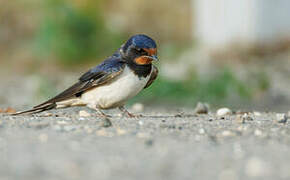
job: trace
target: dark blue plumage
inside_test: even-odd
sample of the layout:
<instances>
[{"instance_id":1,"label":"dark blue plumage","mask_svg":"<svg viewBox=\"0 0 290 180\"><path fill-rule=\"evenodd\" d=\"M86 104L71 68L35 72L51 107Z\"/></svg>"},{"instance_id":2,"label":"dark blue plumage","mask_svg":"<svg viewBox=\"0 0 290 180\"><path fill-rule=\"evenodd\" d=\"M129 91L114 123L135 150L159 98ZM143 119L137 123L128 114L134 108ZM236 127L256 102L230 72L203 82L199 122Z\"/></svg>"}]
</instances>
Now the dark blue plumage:
<instances>
[{"instance_id":1,"label":"dark blue plumage","mask_svg":"<svg viewBox=\"0 0 290 180\"><path fill-rule=\"evenodd\" d=\"M121 61L120 57L116 56L112 56L104 61L99 65L93 68L84 74L78 79L81 81L87 81L91 79L96 79L93 77L98 77L107 73L112 73L117 72L122 70L125 62L123 61Z\"/></svg>"},{"instance_id":2,"label":"dark blue plumage","mask_svg":"<svg viewBox=\"0 0 290 180\"><path fill-rule=\"evenodd\" d=\"M147 36L142 34L137 34L139 35L132 36L126 43L124 47L125 52L127 50L129 46L132 46L140 48L156 48L157 46L154 40L151 38Z\"/></svg>"}]
</instances>

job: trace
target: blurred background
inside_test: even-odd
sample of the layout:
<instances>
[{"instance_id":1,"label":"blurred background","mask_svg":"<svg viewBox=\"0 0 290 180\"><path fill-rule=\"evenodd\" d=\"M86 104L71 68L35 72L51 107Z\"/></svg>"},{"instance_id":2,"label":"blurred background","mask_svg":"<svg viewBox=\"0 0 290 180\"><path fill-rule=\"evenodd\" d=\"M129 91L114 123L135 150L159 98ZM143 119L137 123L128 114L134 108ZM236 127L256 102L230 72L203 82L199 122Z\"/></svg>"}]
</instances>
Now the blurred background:
<instances>
[{"instance_id":1,"label":"blurred background","mask_svg":"<svg viewBox=\"0 0 290 180\"><path fill-rule=\"evenodd\" d=\"M181 0L177 1L157 0L122 0L118 1L108 0L15 0L11 1L0 1L0 107L12 106L17 109L32 106L54 95L75 82L80 75L110 55L133 34L142 33L149 35L157 41L160 61L157 65L160 70L160 75L154 84L132 100L130 104L140 102L154 106L185 107L194 107L198 101L209 103L213 107L227 106L244 110L274 110L278 111L289 110L290 104L290 70L289 65L290 61L290 1L284 0L239 0L235 1L227 0Z\"/></svg>"}]
</instances>

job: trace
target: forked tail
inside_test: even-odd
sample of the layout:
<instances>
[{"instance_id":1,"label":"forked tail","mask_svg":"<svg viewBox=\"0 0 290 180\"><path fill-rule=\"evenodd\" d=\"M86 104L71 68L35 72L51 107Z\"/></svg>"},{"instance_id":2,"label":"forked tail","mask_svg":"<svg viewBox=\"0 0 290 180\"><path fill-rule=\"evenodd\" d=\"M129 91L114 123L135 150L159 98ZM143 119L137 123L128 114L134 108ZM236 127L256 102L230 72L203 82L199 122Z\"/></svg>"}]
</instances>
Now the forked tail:
<instances>
[{"instance_id":1,"label":"forked tail","mask_svg":"<svg viewBox=\"0 0 290 180\"><path fill-rule=\"evenodd\" d=\"M45 104L39 107L35 107L32 109L24 111L17 112L13 114L10 115L17 115L29 113L31 114L38 113L49 110L54 109L56 107L56 103L48 103L50 104Z\"/></svg>"}]
</instances>

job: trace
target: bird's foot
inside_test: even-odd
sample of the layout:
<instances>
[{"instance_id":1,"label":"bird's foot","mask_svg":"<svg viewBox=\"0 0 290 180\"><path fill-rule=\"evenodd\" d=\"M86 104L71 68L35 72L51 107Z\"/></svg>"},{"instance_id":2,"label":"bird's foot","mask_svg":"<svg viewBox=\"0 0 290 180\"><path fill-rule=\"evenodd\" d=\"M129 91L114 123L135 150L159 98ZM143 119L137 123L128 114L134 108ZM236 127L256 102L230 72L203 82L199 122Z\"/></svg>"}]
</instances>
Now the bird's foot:
<instances>
[{"instance_id":1,"label":"bird's foot","mask_svg":"<svg viewBox=\"0 0 290 180\"><path fill-rule=\"evenodd\" d=\"M128 111L122 106L118 108L122 111L123 115L124 116L130 118L139 118L143 116L140 114L133 114Z\"/></svg>"},{"instance_id":2,"label":"bird's foot","mask_svg":"<svg viewBox=\"0 0 290 180\"><path fill-rule=\"evenodd\" d=\"M98 113L97 116L101 118L111 118L113 116L109 115L108 115L104 113Z\"/></svg>"},{"instance_id":3,"label":"bird's foot","mask_svg":"<svg viewBox=\"0 0 290 180\"><path fill-rule=\"evenodd\" d=\"M110 118L113 116L109 115L108 115L101 111L101 110L96 108L95 110L97 111L97 116L101 118Z\"/></svg>"},{"instance_id":4,"label":"bird's foot","mask_svg":"<svg viewBox=\"0 0 290 180\"><path fill-rule=\"evenodd\" d=\"M142 117L142 115L129 113L130 112L127 112L122 115L129 118L137 118Z\"/></svg>"}]
</instances>

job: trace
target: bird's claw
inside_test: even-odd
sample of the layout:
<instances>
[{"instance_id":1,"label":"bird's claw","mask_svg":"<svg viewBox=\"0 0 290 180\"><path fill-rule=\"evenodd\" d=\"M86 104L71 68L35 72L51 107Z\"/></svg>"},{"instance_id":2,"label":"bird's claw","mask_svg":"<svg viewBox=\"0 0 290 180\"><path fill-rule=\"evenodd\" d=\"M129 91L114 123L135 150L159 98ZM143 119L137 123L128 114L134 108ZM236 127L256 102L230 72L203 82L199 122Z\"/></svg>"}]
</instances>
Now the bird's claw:
<instances>
[{"instance_id":1,"label":"bird's claw","mask_svg":"<svg viewBox=\"0 0 290 180\"><path fill-rule=\"evenodd\" d=\"M127 111L124 115L129 118L139 118L144 116L140 114L133 114L128 112Z\"/></svg>"}]
</instances>

